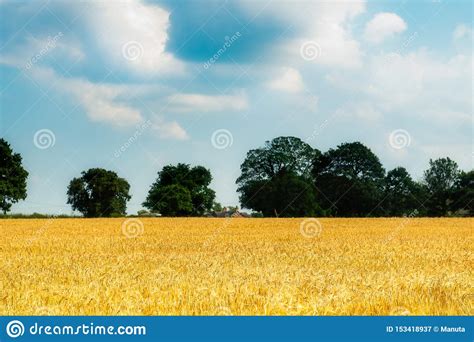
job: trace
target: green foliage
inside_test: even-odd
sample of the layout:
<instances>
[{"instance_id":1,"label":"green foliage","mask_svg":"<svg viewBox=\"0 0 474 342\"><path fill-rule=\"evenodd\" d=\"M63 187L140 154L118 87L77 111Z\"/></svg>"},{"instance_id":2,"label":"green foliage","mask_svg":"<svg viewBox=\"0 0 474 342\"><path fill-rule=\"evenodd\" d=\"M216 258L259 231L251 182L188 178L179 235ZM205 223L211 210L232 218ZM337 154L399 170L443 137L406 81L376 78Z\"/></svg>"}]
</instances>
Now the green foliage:
<instances>
[{"instance_id":1,"label":"green foliage","mask_svg":"<svg viewBox=\"0 0 474 342\"><path fill-rule=\"evenodd\" d=\"M301 217L306 216L321 215L322 213L317 202L313 186L310 181L301 176L291 173L281 173L265 181L252 181L247 183L245 191L242 191L241 198L242 203L245 203L247 207L261 213L266 217Z\"/></svg>"},{"instance_id":2,"label":"green foliage","mask_svg":"<svg viewBox=\"0 0 474 342\"><path fill-rule=\"evenodd\" d=\"M241 175L236 182L239 186L243 186L250 181L267 180L283 172L292 173L303 176L310 176L311 165L314 158L320 154L320 152L298 138L294 137L278 137L270 141L266 141L264 147L248 151L245 161L241 164Z\"/></svg>"},{"instance_id":3,"label":"green foliage","mask_svg":"<svg viewBox=\"0 0 474 342\"><path fill-rule=\"evenodd\" d=\"M34 219L61 218L77 218L81 216L78 216L63 214L56 215L48 214L43 214L35 212L31 214L11 213L13 214L0 215L1 220L2 219Z\"/></svg>"},{"instance_id":4,"label":"green foliage","mask_svg":"<svg viewBox=\"0 0 474 342\"><path fill-rule=\"evenodd\" d=\"M223 209L222 205L220 204L222 203L216 202L214 201L212 208L212 211L217 212L221 212Z\"/></svg>"},{"instance_id":5,"label":"green foliage","mask_svg":"<svg viewBox=\"0 0 474 342\"><path fill-rule=\"evenodd\" d=\"M178 184L172 184L158 187L153 195L160 199L154 204L154 209L164 216L190 216L193 211L193 207L191 195L188 189Z\"/></svg>"},{"instance_id":6,"label":"green foliage","mask_svg":"<svg viewBox=\"0 0 474 342\"><path fill-rule=\"evenodd\" d=\"M425 197L423 193L423 189L420 185L413 181L406 169L402 167L398 167L388 172L385 178L384 193L384 200L382 206L387 216L407 216L416 211L420 211L422 207L421 203Z\"/></svg>"},{"instance_id":7,"label":"green foliage","mask_svg":"<svg viewBox=\"0 0 474 342\"><path fill-rule=\"evenodd\" d=\"M125 179L121 178L114 172L99 168L93 168L82 172L81 178L74 178L70 183L67 191L68 199L67 203L71 205L73 209L79 211L86 217L111 217L124 216L126 212L126 203L131 197L129 194L130 185Z\"/></svg>"},{"instance_id":8,"label":"green foliage","mask_svg":"<svg viewBox=\"0 0 474 342\"><path fill-rule=\"evenodd\" d=\"M335 216L353 217L354 216L368 216L379 215L380 211L378 205L382 198L382 191L385 172L377 156L368 148L359 142L341 144L335 149L331 149L314 159L313 174L316 188L319 193L321 207L329 214Z\"/></svg>"},{"instance_id":9,"label":"green foliage","mask_svg":"<svg viewBox=\"0 0 474 342\"><path fill-rule=\"evenodd\" d=\"M19 153L14 153L7 141L2 138L0 140L0 209L5 215L11 208L12 204L25 199L27 195L26 182L29 173L22 167L22 158Z\"/></svg>"},{"instance_id":10,"label":"green foliage","mask_svg":"<svg viewBox=\"0 0 474 342\"><path fill-rule=\"evenodd\" d=\"M208 187L212 180L212 176L209 170L201 166L197 166L192 168L187 164L180 163L175 166L171 165L165 166L158 174L157 180L152 184L145 202L142 204L147 208L151 210L160 212L163 216L201 216L205 213L211 210L214 203L215 192Z\"/></svg>"},{"instance_id":11,"label":"green foliage","mask_svg":"<svg viewBox=\"0 0 474 342\"><path fill-rule=\"evenodd\" d=\"M310 177L311 164L314 158L320 155L320 152L298 138L294 137L279 137L265 143L264 147L249 151L241 167L241 176L236 180L242 206L260 212L265 216L301 216L312 215L319 211Z\"/></svg>"},{"instance_id":12,"label":"green foliage","mask_svg":"<svg viewBox=\"0 0 474 342\"><path fill-rule=\"evenodd\" d=\"M426 202L429 216L444 216L449 213L455 191L461 179L461 173L456 162L455 162L448 157L429 161L429 169L424 172L424 184L428 193L428 199Z\"/></svg>"},{"instance_id":13,"label":"green foliage","mask_svg":"<svg viewBox=\"0 0 474 342\"><path fill-rule=\"evenodd\" d=\"M452 203L451 207L453 212L457 215L470 216L474 216L474 171L472 170L468 172L463 172L460 174L458 183L457 183L453 192Z\"/></svg>"}]
</instances>

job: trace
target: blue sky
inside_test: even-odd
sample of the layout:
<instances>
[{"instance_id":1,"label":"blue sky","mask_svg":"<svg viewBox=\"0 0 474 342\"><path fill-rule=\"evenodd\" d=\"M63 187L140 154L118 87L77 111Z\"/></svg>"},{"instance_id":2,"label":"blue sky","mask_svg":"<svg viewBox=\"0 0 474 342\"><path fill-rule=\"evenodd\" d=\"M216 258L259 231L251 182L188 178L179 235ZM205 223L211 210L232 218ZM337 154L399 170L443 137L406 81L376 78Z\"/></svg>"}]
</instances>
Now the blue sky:
<instances>
[{"instance_id":1,"label":"blue sky","mask_svg":"<svg viewBox=\"0 0 474 342\"><path fill-rule=\"evenodd\" d=\"M0 133L22 157L29 174L27 200L13 206L13 212L72 213L66 202L66 188L71 179L90 167L102 167L113 170L130 182L132 196L127 212L134 213L139 209L156 174L164 165L180 162L204 165L212 170L217 200L226 205L238 205L235 181L246 152L279 135L296 135L323 152L343 142L362 141L378 155L387 170L402 165L418 180L431 158L450 156L465 170L472 168L472 5L470 1L352 1L348 2L216 1L154 1L136 0L100 2L34 1L28 2L0 0Z\"/></svg>"}]
</instances>

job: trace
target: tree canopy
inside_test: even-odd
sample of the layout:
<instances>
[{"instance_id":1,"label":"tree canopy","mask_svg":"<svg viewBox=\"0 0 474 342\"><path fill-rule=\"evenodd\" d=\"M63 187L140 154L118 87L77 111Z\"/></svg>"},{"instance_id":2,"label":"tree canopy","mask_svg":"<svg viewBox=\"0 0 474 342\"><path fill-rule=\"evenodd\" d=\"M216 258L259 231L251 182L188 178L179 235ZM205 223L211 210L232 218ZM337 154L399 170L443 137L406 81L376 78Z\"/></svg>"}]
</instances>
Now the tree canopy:
<instances>
[{"instance_id":1,"label":"tree canopy","mask_svg":"<svg viewBox=\"0 0 474 342\"><path fill-rule=\"evenodd\" d=\"M212 209L215 197L215 192L209 186L212 180L212 176L209 170L202 166L198 166L192 167L187 164L180 163L175 166L171 165L165 166L158 174L157 180L152 184L147 197L143 205L150 210L159 212L165 216L201 216Z\"/></svg>"},{"instance_id":2,"label":"tree canopy","mask_svg":"<svg viewBox=\"0 0 474 342\"><path fill-rule=\"evenodd\" d=\"M455 186L453 193L453 200L451 206L454 213L462 214L470 216L474 216L474 171L470 170L472 171L466 172L461 172L458 183Z\"/></svg>"},{"instance_id":3,"label":"tree canopy","mask_svg":"<svg viewBox=\"0 0 474 342\"><path fill-rule=\"evenodd\" d=\"M11 208L12 204L25 199L27 195L27 182L28 172L23 168L21 155L13 152L8 142L2 138L0 138L0 208L5 215Z\"/></svg>"},{"instance_id":4,"label":"tree canopy","mask_svg":"<svg viewBox=\"0 0 474 342\"><path fill-rule=\"evenodd\" d=\"M398 167L390 171L386 174L383 194L384 198L382 207L383 207L385 215L394 216L407 216L412 215L416 212L420 212L422 209L422 203L424 196L422 186L416 183L411 177L405 168L401 167Z\"/></svg>"},{"instance_id":5,"label":"tree canopy","mask_svg":"<svg viewBox=\"0 0 474 342\"><path fill-rule=\"evenodd\" d=\"M424 174L424 184L428 193L427 205L428 209L428 215L433 216L445 216L450 210L456 188L460 183L461 177L461 173L456 162L447 157L429 161L429 167Z\"/></svg>"},{"instance_id":6,"label":"tree canopy","mask_svg":"<svg viewBox=\"0 0 474 342\"><path fill-rule=\"evenodd\" d=\"M318 207L311 178L311 166L314 158L320 155L320 151L315 149L297 137L279 137L265 143L264 147L250 150L241 166L242 173L236 181L242 207L261 212L266 216L300 216L306 213L317 213Z\"/></svg>"},{"instance_id":7,"label":"tree canopy","mask_svg":"<svg viewBox=\"0 0 474 342\"><path fill-rule=\"evenodd\" d=\"M385 171L378 158L370 149L359 142L341 144L335 149L331 149L314 159L313 168L313 175L316 189L318 190L322 208L328 213L335 216L357 216L376 215L380 210L378 204L382 198L382 190L384 182Z\"/></svg>"},{"instance_id":8,"label":"tree canopy","mask_svg":"<svg viewBox=\"0 0 474 342\"><path fill-rule=\"evenodd\" d=\"M461 171L456 162L447 157L429 161L429 166L420 180L414 180L404 167L396 167L386 173L378 157L366 146L359 142L344 143L323 153L296 137L283 136L265 142L263 146L250 150L241 165L241 174L236 181L241 207L253 210L252 216L281 217L325 216L346 217L397 216L472 216L474 212L474 170ZM151 186L143 205L153 213L140 211L141 215L155 216L159 213L164 216L202 216L213 211L222 211L223 206L216 201L215 193L210 187L212 176L210 170L202 166L192 166L184 163L164 166ZM82 172L80 177L71 180L67 189L67 203L86 217L110 217L126 215L126 206L131 197L129 183L114 172L100 168L92 168ZM15 203L26 198L28 172L23 168L20 154L14 153L8 142L0 138L0 209L5 215Z\"/></svg>"},{"instance_id":9,"label":"tree canopy","mask_svg":"<svg viewBox=\"0 0 474 342\"><path fill-rule=\"evenodd\" d=\"M130 184L124 179L119 177L115 172L99 168L93 168L81 173L81 177L72 179L67 190L68 199L67 203L71 205L73 209L79 211L86 217L105 217L122 216L126 214L126 203L131 197L129 194Z\"/></svg>"}]
</instances>

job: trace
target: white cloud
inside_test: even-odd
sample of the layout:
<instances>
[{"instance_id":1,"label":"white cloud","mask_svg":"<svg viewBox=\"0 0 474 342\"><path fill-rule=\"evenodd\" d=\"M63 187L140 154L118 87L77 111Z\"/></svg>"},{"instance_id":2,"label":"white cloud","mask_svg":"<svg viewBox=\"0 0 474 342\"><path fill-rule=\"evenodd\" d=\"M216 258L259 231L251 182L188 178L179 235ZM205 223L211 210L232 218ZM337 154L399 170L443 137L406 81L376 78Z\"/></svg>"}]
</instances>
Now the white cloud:
<instances>
[{"instance_id":1,"label":"white cloud","mask_svg":"<svg viewBox=\"0 0 474 342\"><path fill-rule=\"evenodd\" d=\"M28 37L21 43L12 47L9 51L3 52L0 58L0 64L3 64L21 69L25 68L29 69L37 65L47 64L50 55L57 60L66 60L71 63L84 59L85 54L79 42L70 37L66 37L60 30L53 35L45 36L39 36L35 38L31 36Z\"/></svg>"},{"instance_id":2,"label":"white cloud","mask_svg":"<svg viewBox=\"0 0 474 342\"><path fill-rule=\"evenodd\" d=\"M425 50L421 50L407 54L381 54L370 58L365 68L352 73L332 73L327 79L332 85L349 92L360 99L360 102L367 102L384 114L388 113L400 120L404 115L407 120L424 118L429 125L455 125L461 123L469 124L472 120L471 73L472 56L459 55L447 60L442 60L438 57L432 55Z\"/></svg>"},{"instance_id":3,"label":"white cloud","mask_svg":"<svg viewBox=\"0 0 474 342\"><path fill-rule=\"evenodd\" d=\"M120 127L129 127L145 122L140 110L127 104L131 96L139 95L150 92L155 88L145 87L137 85L96 84L85 79L75 78L64 78L58 75L50 68L37 68L31 69L31 76L40 82L53 87L58 91L64 92L71 95L83 108L88 116L92 121L105 123ZM189 138L185 130L175 121L167 121L161 117L156 116L151 119L151 126L158 134L159 138L168 139L185 140Z\"/></svg>"},{"instance_id":4,"label":"white cloud","mask_svg":"<svg viewBox=\"0 0 474 342\"><path fill-rule=\"evenodd\" d=\"M243 8L247 10L252 17L256 15L263 16L269 16L273 19L287 25L297 32L295 38L284 43L282 47L283 52L301 60L300 51L302 44L309 41L317 43L321 48L321 54L312 61L318 64L338 68L351 68L360 66L362 55L358 41L352 37L351 26L352 20L365 11L365 1L357 1L343 2L299 2L297 6L289 2L277 2L265 7L265 2L251 1L241 1Z\"/></svg>"},{"instance_id":5,"label":"white cloud","mask_svg":"<svg viewBox=\"0 0 474 342\"><path fill-rule=\"evenodd\" d=\"M455 40L459 40L464 38L468 38L472 36L472 31L471 27L470 27L465 24L460 24L458 25L457 25L453 33L453 39Z\"/></svg>"},{"instance_id":6,"label":"white cloud","mask_svg":"<svg viewBox=\"0 0 474 342\"><path fill-rule=\"evenodd\" d=\"M382 42L386 39L398 33L400 33L406 30L407 26L404 20L400 17L393 13L384 12L376 14L366 25L364 35L366 40L370 42L378 44Z\"/></svg>"},{"instance_id":7,"label":"white cloud","mask_svg":"<svg viewBox=\"0 0 474 342\"><path fill-rule=\"evenodd\" d=\"M273 80L268 83L269 88L280 91L292 93L296 93L300 92L304 90L304 83L301 75L299 71L293 68L283 68L280 72L281 76Z\"/></svg>"},{"instance_id":8,"label":"white cloud","mask_svg":"<svg viewBox=\"0 0 474 342\"><path fill-rule=\"evenodd\" d=\"M127 94L127 87L108 84L94 84L88 81L80 79L63 79L62 83L78 100L82 104L91 120L99 122L106 122L118 126L128 126L136 124L143 120L139 110L133 108L120 101L118 98Z\"/></svg>"},{"instance_id":9,"label":"white cloud","mask_svg":"<svg viewBox=\"0 0 474 342\"><path fill-rule=\"evenodd\" d=\"M89 23L93 30L99 46L112 62L119 67L124 67L143 75L156 74L182 73L185 66L166 50L166 44L168 40L168 31L170 24L170 13L158 6L151 4L146 4L139 0L125 0L120 2L100 2L94 3L93 8L89 10Z\"/></svg>"},{"instance_id":10,"label":"white cloud","mask_svg":"<svg viewBox=\"0 0 474 342\"><path fill-rule=\"evenodd\" d=\"M65 92L72 95L76 101L78 101L92 121L109 123L115 126L128 126L137 124L143 121L140 111L126 104L126 96L130 94L130 86L110 84L97 84L81 78L65 78L58 75L51 69L38 67L31 70L32 77L41 82L53 86L58 91Z\"/></svg>"},{"instance_id":11,"label":"white cloud","mask_svg":"<svg viewBox=\"0 0 474 342\"><path fill-rule=\"evenodd\" d=\"M161 118L156 118L152 124L152 128L157 131L160 137L166 139L186 140L190 138L189 137L186 131L175 121L167 122Z\"/></svg>"},{"instance_id":12,"label":"white cloud","mask_svg":"<svg viewBox=\"0 0 474 342\"><path fill-rule=\"evenodd\" d=\"M187 94L177 94L168 98L168 102L172 110L180 112L201 112L236 111L245 110L248 106L247 98L244 93L240 93L233 95L206 95L191 93Z\"/></svg>"},{"instance_id":13,"label":"white cloud","mask_svg":"<svg viewBox=\"0 0 474 342\"><path fill-rule=\"evenodd\" d=\"M447 61L440 60L423 50L403 55L382 55L372 58L366 84L361 85L362 89L370 96L378 100L386 106L390 108L403 110L405 106L415 105L419 107L418 114L425 113L430 109L437 109L436 112L443 108L450 112L455 108L461 111L466 111L464 117L467 121L470 117L468 109L471 105L470 86L470 75L465 70L470 70L472 59L462 55L456 56ZM454 94L451 89L457 89Z\"/></svg>"}]
</instances>

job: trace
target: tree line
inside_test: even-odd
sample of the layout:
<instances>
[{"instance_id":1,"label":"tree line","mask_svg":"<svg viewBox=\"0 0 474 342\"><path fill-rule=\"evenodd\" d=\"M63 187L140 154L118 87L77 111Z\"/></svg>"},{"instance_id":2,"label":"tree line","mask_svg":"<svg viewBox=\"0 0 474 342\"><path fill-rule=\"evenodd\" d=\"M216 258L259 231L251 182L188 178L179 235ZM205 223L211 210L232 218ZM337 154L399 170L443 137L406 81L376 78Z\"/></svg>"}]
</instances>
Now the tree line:
<instances>
[{"instance_id":1,"label":"tree line","mask_svg":"<svg viewBox=\"0 0 474 342\"><path fill-rule=\"evenodd\" d=\"M360 142L344 143L323 153L296 137L277 137L258 148L249 150L241 166L241 174L236 181L241 206L252 211L257 215L267 217L293 217L316 216L344 217L415 216L473 216L474 171L461 171L456 162L447 157L429 161L429 166L420 181L414 181L405 168L397 167L386 172L377 156ZM202 216L221 207L215 200L215 193L210 187L212 176L210 170L204 167L180 163L166 166L158 172L156 180L151 186L143 205L147 209L165 216ZM127 202L131 199L129 182L112 171L99 168L93 168L82 172L80 176L72 179L67 188L67 203L86 217L112 217L125 215ZM28 173L22 166L22 157L13 151L5 139L0 139L0 209L6 214L11 208L12 204L25 199Z\"/></svg>"}]
</instances>

